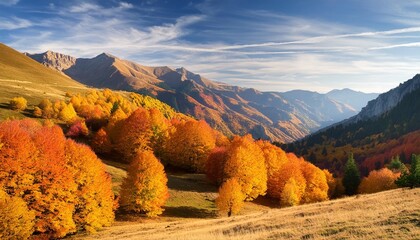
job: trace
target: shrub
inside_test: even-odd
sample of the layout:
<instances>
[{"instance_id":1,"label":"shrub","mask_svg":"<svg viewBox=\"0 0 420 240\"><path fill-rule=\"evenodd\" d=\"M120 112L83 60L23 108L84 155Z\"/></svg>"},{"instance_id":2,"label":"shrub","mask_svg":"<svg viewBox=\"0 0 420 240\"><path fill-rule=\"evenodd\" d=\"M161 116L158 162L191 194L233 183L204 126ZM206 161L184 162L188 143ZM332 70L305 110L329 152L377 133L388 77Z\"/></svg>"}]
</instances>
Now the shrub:
<instances>
[{"instance_id":1,"label":"shrub","mask_svg":"<svg viewBox=\"0 0 420 240\"><path fill-rule=\"evenodd\" d=\"M11 100L10 101L10 107L12 110L21 111L25 110L27 106L27 100L25 98L21 97L16 97Z\"/></svg>"}]
</instances>

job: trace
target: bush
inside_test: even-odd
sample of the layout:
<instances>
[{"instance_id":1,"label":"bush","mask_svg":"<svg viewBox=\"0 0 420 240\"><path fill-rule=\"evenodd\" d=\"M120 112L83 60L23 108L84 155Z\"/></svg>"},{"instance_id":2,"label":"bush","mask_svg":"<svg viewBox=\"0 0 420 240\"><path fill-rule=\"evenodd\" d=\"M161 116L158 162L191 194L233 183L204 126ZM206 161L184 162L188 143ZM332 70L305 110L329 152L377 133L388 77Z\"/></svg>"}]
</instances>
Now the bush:
<instances>
[{"instance_id":1,"label":"bush","mask_svg":"<svg viewBox=\"0 0 420 240\"><path fill-rule=\"evenodd\" d=\"M12 110L21 111L25 110L27 106L27 100L25 98L21 97L16 97L11 100L10 101L10 107Z\"/></svg>"}]
</instances>

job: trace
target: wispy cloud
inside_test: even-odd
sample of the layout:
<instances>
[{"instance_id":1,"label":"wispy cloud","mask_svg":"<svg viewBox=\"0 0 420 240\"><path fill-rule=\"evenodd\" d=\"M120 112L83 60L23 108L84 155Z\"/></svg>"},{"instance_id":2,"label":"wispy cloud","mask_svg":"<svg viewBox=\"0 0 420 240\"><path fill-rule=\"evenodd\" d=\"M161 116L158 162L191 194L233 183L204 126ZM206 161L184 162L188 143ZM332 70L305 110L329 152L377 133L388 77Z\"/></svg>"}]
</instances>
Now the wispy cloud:
<instances>
[{"instance_id":1,"label":"wispy cloud","mask_svg":"<svg viewBox=\"0 0 420 240\"><path fill-rule=\"evenodd\" d=\"M0 5L9 6L15 5L20 1L18 0L0 0Z\"/></svg>"},{"instance_id":2,"label":"wispy cloud","mask_svg":"<svg viewBox=\"0 0 420 240\"><path fill-rule=\"evenodd\" d=\"M206 1L198 5L190 4L188 13L181 15L154 7L153 2L138 5L134 2L116 1L106 4L100 1L70 1L65 3L58 2L42 10L45 18L24 19L16 17L0 18L0 29L11 30L8 43L21 51L38 52L49 50L58 51L78 57L92 57L102 52L109 52L117 56L147 65L168 65L176 67L184 66L211 79L266 90L275 90L282 91L296 88L326 91L340 87L352 87L358 90L367 90L367 82L377 83L379 78L383 82L372 87L371 91L384 91L420 71L419 56L420 20L418 25L396 22L394 17L401 14L400 10L414 5L407 5L386 15L390 19L380 19L394 23L388 27L377 28L370 26L348 24L263 10L223 12L219 6L211 1ZM389 11L396 1L384 0L387 6L377 11ZM400 54L392 53L392 48L402 50L409 47L411 51ZM11 31L15 29L25 29L25 31Z\"/></svg>"},{"instance_id":3,"label":"wispy cloud","mask_svg":"<svg viewBox=\"0 0 420 240\"><path fill-rule=\"evenodd\" d=\"M1 29L6 30L13 30L17 29L26 28L32 26L32 23L29 21L28 20L16 17L13 17L8 19L6 18L0 18L0 31Z\"/></svg>"}]
</instances>

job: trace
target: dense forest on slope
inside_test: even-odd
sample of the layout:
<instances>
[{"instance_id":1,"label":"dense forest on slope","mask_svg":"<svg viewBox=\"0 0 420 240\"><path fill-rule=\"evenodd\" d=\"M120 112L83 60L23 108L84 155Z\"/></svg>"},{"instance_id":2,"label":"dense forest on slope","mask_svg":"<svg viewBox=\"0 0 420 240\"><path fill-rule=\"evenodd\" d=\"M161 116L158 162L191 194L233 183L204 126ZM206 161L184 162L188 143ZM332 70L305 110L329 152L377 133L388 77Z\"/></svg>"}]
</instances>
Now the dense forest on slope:
<instances>
[{"instance_id":1,"label":"dense forest on slope","mask_svg":"<svg viewBox=\"0 0 420 240\"><path fill-rule=\"evenodd\" d=\"M389 111L375 118L364 120L349 124L339 124L309 136L303 140L283 146L289 151L293 151L306 158L311 162L322 168L327 168L337 174L340 174L348 153L353 152L356 159L362 168L362 172L366 175L370 170L382 168L385 163L389 162L393 155L400 155L401 159L407 163L411 154L420 152L419 138L420 122L420 88L404 96L400 103ZM376 159L372 164L372 159Z\"/></svg>"}]
</instances>

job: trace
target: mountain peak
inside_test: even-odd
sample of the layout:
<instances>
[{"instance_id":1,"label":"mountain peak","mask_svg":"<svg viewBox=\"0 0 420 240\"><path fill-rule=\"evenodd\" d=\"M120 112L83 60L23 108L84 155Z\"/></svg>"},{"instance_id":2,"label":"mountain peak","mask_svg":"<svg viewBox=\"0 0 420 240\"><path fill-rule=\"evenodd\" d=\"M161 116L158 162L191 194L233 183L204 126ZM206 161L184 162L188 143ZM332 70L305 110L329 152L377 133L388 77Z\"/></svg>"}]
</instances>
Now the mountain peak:
<instances>
[{"instance_id":1,"label":"mountain peak","mask_svg":"<svg viewBox=\"0 0 420 240\"><path fill-rule=\"evenodd\" d=\"M104 52L95 57L96 58L108 58L117 59L117 57L109 53Z\"/></svg>"}]
</instances>

